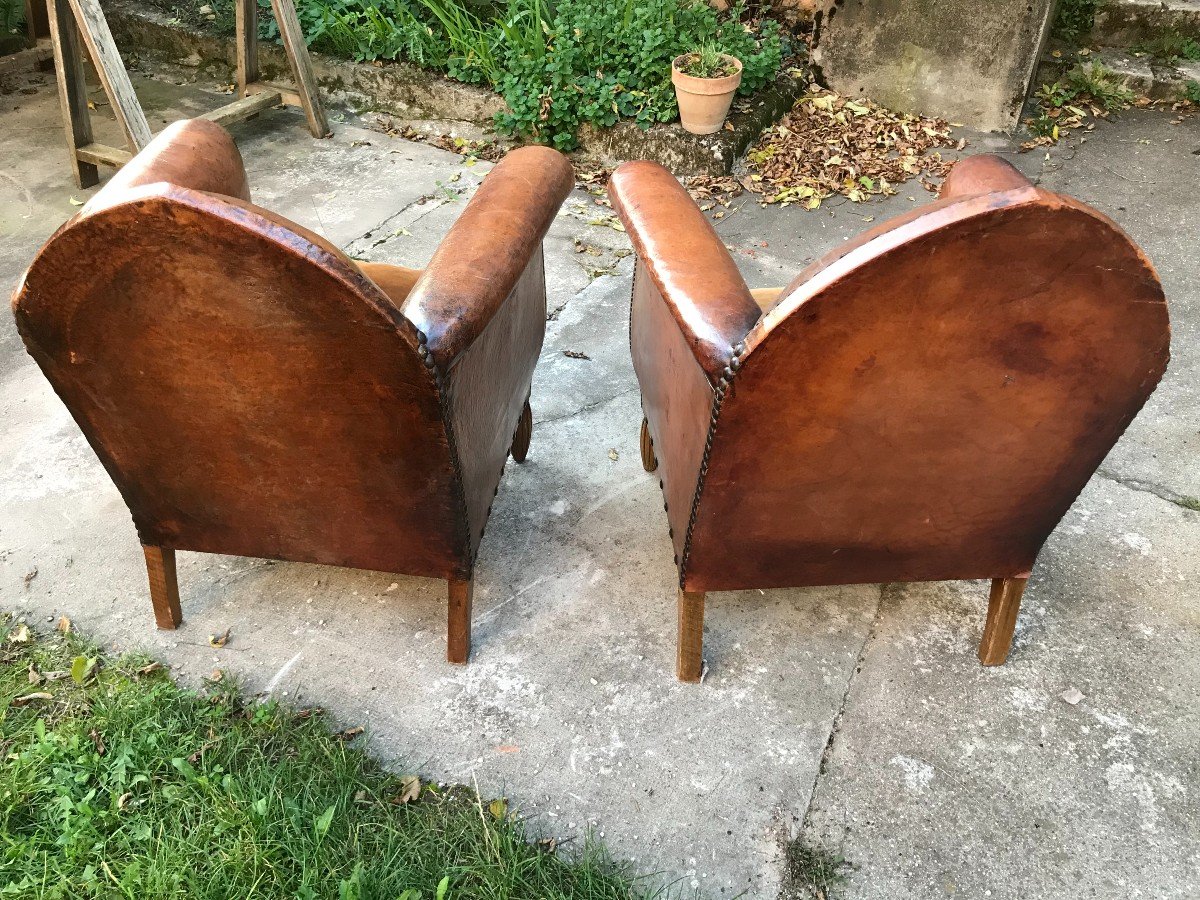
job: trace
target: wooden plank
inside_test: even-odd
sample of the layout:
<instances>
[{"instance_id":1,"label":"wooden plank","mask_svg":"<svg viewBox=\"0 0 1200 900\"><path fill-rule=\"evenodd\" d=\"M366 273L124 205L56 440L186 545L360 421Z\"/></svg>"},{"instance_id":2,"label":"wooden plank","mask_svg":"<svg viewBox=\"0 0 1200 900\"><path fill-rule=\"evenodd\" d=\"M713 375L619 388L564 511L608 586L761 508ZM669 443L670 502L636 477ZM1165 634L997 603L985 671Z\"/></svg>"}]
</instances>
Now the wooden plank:
<instances>
[{"instance_id":1,"label":"wooden plank","mask_svg":"<svg viewBox=\"0 0 1200 900\"><path fill-rule=\"evenodd\" d=\"M266 92L279 94L281 103L289 106L302 107L300 95L290 88L267 82L255 82L247 85L244 92L247 96Z\"/></svg>"},{"instance_id":2,"label":"wooden plank","mask_svg":"<svg viewBox=\"0 0 1200 900\"><path fill-rule=\"evenodd\" d=\"M36 71L43 62L53 58L53 49L50 40L39 41L37 46L19 51L15 53L0 57L0 76L7 75L18 72Z\"/></svg>"},{"instance_id":3,"label":"wooden plank","mask_svg":"<svg viewBox=\"0 0 1200 900\"><path fill-rule=\"evenodd\" d=\"M240 121L282 103L282 98L278 92L262 92L245 97L205 114L200 117L224 126Z\"/></svg>"},{"instance_id":4,"label":"wooden plank","mask_svg":"<svg viewBox=\"0 0 1200 900\"><path fill-rule=\"evenodd\" d=\"M132 159L132 154L127 150L93 142L77 148L76 155L79 160L87 163L104 165L119 168Z\"/></svg>"},{"instance_id":5,"label":"wooden plank","mask_svg":"<svg viewBox=\"0 0 1200 900\"><path fill-rule=\"evenodd\" d=\"M95 164L79 160L76 149L92 143L92 131L88 110L85 76L77 27L67 0L47 0L47 4L59 97L70 161L76 185L81 188L95 186L100 178Z\"/></svg>"},{"instance_id":6,"label":"wooden plank","mask_svg":"<svg viewBox=\"0 0 1200 900\"><path fill-rule=\"evenodd\" d=\"M257 51L258 35L257 0L234 0L236 33L235 41L237 61L237 80L239 96L245 96L249 85L258 81L259 76Z\"/></svg>"},{"instance_id":7,"label":"wooden plank","mask_svg":"<svg viewBox=\"0 0 1200 900\"><path fill-rule=\"evenodd\" d=\"M25 0L25 17L27 33L30 40L35 41L49 37L51 33L47 0Z\"/></svg>"},{"instance_id":8,"label":"wooden plank","mask_svg":"<svg viewBox=\"0 0 1200 900\"><path fill-rule=\"evenodd\" d=\"M144 148L152 138L150 128L119 54L98 0L69 0L95 68L131 149L137 152Z\"/></svg>"},{"instance_id":9,"label":"wooden plank","mask_svg":"<svg viewBox=\"0 0 1200 900\"><path fill-rule=\"evenodd\" d=\"M313 137L323 138L329 134L328 125L320 99L310 57L297 16L293 0L271 0L273 9L289 61L299 97L301 106L304 110Z\"/></svg>"}]
</instances>

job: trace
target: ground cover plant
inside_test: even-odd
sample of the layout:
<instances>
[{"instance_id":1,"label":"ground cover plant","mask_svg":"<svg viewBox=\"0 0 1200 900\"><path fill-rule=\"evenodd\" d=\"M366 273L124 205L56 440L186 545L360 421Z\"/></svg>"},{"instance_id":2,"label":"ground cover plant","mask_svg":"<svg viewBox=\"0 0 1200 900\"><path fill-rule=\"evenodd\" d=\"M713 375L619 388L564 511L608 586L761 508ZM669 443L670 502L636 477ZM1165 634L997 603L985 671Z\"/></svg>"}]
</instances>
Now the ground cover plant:
<instances>
[{"instance_id":1,"label":"ground cover plant","mask_svg":"<svg viewBox=\"0 0 1200 900\"><path fill-rule=\"evenodd\" d=\"M352 743L360 728L333 735L319 713L246 700L222 678L201 694L176 686L157 662L131 657L111 660L71 634L39 636L22 623L0 627L0 897L39 898L265 898L361 900L546 900L557 897L614 900L644 896L591 845L564 857L548 839L539 843L503 800L481 801L472 790L425 784L415 776L386 773Z\"/></svg>"},{"instance_id":2,"label":"ground cover plant","mask_svg":"<svg viewBox=\"0 0 1200 900\"><path fill-rule=\"evenodd\" d=\"M1103 0L1059 0L1052 29L1054 36L1070 43L1076 42L1087 35L1093 26L1097 9Z\"/></svg>"},{"instance_id":3,"label":"ground cover plant","mask_svg":"<svg viewBox=\"0 0 1200 900\"><path fill-rule=\"evenodd\" d=\"M785 49L778 22L748 11L743 1L720 13L703 0L617 0L608 4L585 0L298 0L296 7L307 42L316 50L362 61L405 60L464 82L489 86L503 96L508 108L497 117L496 127L506 134L568 150L576 146L582 125L605 127L629 118L644 126L677 119L678 109L670 78L672 59L702 46L737 57L744 64L740 94L752 94L778 75ZM151 0L191 24L204 24L208 14L216 17L213 26L230 33L234 29L232 0L209 0L203 7L193 6L202 0ZM259 0L261 37L274 40L279 36L267 0ZM196 13L202 8L213 10L205 16Z\"/></svg>"},{"instance_id":4,"label":"ground cover plant","mask_svg":"<svg viewBox=\"0 0 1200 900\"><path fill-rule=\"evenodd\" d=\"M1041 86L1035 94L1036 115L1025 121L1035 138L1021 146L1023 151L1055 143L1065 131L1083 126L1089 129L1095 128L1095 120L1107 118L1111 113L1128 108L1137 100L1136 95L1122 83L1118 76L1098 62L1082 62L1074 67L1059 81Z\"/></svg>"}]
</instances>

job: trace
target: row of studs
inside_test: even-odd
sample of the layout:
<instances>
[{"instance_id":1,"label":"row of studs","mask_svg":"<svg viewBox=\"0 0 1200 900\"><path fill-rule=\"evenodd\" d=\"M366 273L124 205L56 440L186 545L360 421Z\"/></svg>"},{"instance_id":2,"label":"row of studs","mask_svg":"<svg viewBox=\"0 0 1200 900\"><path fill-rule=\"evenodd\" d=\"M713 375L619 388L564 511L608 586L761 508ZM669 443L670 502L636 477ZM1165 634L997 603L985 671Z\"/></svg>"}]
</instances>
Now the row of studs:
<instances>
[{"instance_id":1,"label":"row of studs","mask_svg":"<svg viewBox=\"0 0 1200 900\"><path fill-rule=\"evenodd\" d=\"M707 473L721 407L735 376L741 365L741 358L745 351L745 342L740 342L731 348L731 355L729 361L723 370L717 385L696 488L692 503L683 550L683 558L681 563L677 560L680 570L680 584L683 585L690 553L691 542Z\"/></svg>"}]
</instances>

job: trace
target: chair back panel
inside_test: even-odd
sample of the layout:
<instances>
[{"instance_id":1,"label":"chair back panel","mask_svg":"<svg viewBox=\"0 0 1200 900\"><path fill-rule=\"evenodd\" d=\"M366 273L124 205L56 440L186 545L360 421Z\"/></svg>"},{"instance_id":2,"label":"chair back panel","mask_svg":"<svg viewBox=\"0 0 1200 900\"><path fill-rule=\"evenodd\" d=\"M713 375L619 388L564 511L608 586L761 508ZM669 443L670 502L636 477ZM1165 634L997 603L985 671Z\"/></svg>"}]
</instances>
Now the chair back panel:
<instances>
[{"instance_id":1,"label":"chair back panel","mask_svg":"<svg viewBox=\"0 0 1200 900\"><path fill-rule=\"evenodd\" d=\"M83 214L66 225L43 249L14 298L14 312L27 345L105 465L131 509L142 543L172 548L312 562L441 577L461 577L470 566L465 521L435 378L420 357L417 331L348 259L244 204L159 183L133 189L118 202Z\"/></svg>"},{"instance_id":2,"label":"chair back panel","mask_svg":"<svg viewBox=\"0 0 1200 900\"><path fill-rule=\"evenodd\" d=\"M1030 569L1042 544L1158 383L1169 357L1169 326L1162 289L1148 260L1112 222L1081 204L1030 187L942 204L836 259L793 288L750 332L742 362L720 412L685 570L685 587L694 590L1015 576Z\"/></svg>"}]
</instances>

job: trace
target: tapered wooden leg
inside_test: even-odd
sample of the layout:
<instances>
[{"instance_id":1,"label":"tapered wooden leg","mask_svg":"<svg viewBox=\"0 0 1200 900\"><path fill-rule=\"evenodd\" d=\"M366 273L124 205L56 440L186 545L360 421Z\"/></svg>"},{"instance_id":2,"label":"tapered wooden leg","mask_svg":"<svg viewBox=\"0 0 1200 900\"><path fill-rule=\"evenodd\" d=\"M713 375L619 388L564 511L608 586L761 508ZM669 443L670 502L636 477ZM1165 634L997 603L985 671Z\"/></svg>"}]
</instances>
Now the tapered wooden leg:
<instances>
[{"instance_id":1,"label":"tapered wooden leg","mask_svg":"<svg viewBox=\"0 0 1200 900\"><path fill-rule=\"evenodd\" d=\"M473 580L459 581L461 580L448 580L448 619L447 658L450 663L464 664L468 661L471 647L471 614L473 594Z\"/></svg>"},{"instance_id":2,"label":"tapered wooden leg","mask_svg":"<svg viewBox=\"0 0 1200 900\"><path fill-rule=\"evenodd\" d=\"M641 457L644 469L648 472L653 472L657 469L658 463L654 452L652 439L649 431L647 419L643 418L640 436L640 445Z\"/></svg>"},{"instance_id":3,"label":"tapered wooden leg","mask_svg":"<svg viewBox=\"0 0 1200 900\"><path fill-rule=\"evenodd\" d=\"M993 579L986 622L979 650L979 659L984 666L996 666L1004 664L1008 657L1022 596L1029 577Z\"/></svg>"},{"instance_id":4,"label":"tapered wooden leg","mask_svg":"<svg viewBox=\"0 0 1200 900\"><path fill-rule=\"evenodd\" d=\"M523 463L526 459L531 439L532 427L532 413L528 398L523 408L512 442L510 452L514 462Z\"/></svg>"},{"instance_id":5,"label":"tapered wooden leg","mask_svg":"<svg viewBox=\"0 0 1200 900\"><path fill-rule=\"evenodd\" d=\"M182 616L178 590L175 550L143 545L155 618L158 628L172 630L178 627L182 622Z\"/></svg>"},{"instance_id":6,"label":"tapered wooden leg","mask_svg":"<svg viewBox=\"0 0 1200 900\"><path fill-rule=\"evenodd\" d=\"M687 682L700 682L702 673L704 601L705 592L690 592L680 589L678 596L678 630L677 675L679 680Z\"/></svg>"}]
</instances>

